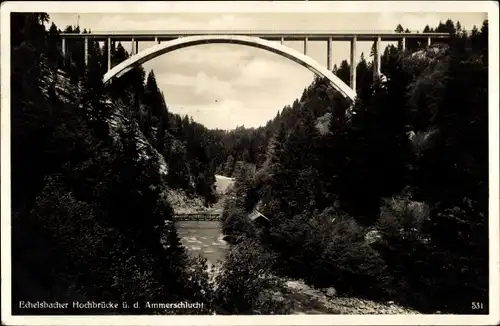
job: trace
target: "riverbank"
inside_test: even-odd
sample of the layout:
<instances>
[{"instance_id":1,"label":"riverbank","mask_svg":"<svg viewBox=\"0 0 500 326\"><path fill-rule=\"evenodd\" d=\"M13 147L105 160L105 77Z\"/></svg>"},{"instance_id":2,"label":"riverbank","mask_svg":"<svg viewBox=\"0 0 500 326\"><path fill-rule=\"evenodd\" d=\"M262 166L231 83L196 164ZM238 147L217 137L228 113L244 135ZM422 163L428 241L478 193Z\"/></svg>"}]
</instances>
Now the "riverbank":
<instances>
[{"instance_id":1,"label":"riverbank","mask_svg":"<svg viewBox=\"0 0 500 326\"><path fill-rule=\"evenodd\" d=\"M358 298L337 296L329 297L324 291L310 287L302 281L289 279L284 282L284 288L274 294L274 298L280 300L284 300L286 304L292 307L292 314L421 314L417 311L399 306L391 302L383 303Z\"/></svg>"}]
</instances>

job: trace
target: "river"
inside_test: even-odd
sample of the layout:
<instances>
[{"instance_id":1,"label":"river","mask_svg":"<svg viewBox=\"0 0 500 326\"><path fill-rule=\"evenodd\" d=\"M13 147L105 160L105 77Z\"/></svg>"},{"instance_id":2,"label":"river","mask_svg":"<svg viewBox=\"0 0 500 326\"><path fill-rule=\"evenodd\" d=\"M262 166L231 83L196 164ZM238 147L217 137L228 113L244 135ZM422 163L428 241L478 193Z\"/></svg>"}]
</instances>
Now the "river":
<instances>
[{"instance_id":1,"label":"river","mask_svg":"<svg viewBox=\"0 0 500 326\"><path fill-rule=\"evenodd\" d=\"M228 243L222 240L223 236L220 222L210 221L179 221L175 224L182 243L191 253L198 254L206 258L209 265L213 265L218 261L224 259L228 247ZM224 199L224 196L234 183L235 179L219 175L215 175L216 181L216 188L218 193L221 197L218 204L221 210Z\"/></svg>"},{"instance_id":2,"label":"river","mask_svg":"<svg viewBox=\"0 0 500 326\"><path fill-rule=\"evenodd\" d=\"M218 260L223 260L228 246L227 242L221 239L223 238L220 222L212 221L180 221L175 224L182 243L189 251L195 254L198 254L206 258L209 265L214 265Z\"/></svg>"},{"instance_id":3,"label":"river","mask_svg":"<svg viewBox=\"0 0 500 326\"><path fill-rule=\"evenodd\" d=\"M284 279L284 287L275 294L282 298L291 309L291 314L416 314L418 312L392 304L380 303L355 298L343 297L326 297L325 293L319 290L306 285L303 281L297 280ZM229 245L221 238L223 237L220 222L212 221L179 221L175 224L182 243L191 253L200 255L206 258L209 266L214 265L218 260L223 260Z\"/></svg>"}]
</instances>

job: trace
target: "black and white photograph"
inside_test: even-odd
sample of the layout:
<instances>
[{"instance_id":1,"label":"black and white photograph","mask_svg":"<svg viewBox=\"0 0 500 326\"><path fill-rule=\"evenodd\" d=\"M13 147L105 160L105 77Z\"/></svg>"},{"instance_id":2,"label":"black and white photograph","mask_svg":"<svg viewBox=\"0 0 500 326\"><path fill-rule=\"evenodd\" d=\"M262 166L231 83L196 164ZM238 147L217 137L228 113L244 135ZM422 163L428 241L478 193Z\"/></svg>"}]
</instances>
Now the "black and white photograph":
<instances>
[{"instance_id":1,"label":"black and white photograph","mask_svg":"<svg viewBox=\"0 0 500 326\"><path fill-rule=\"evenodd\" d=\"M421 324L487 325L499 323L498 122L498 3L491 1L385 1L286 1L26 2L7 1L1 7L1 67L2 325L114 324L119 325L166 324L204 325Z\"/></svg>"}]
</instances>

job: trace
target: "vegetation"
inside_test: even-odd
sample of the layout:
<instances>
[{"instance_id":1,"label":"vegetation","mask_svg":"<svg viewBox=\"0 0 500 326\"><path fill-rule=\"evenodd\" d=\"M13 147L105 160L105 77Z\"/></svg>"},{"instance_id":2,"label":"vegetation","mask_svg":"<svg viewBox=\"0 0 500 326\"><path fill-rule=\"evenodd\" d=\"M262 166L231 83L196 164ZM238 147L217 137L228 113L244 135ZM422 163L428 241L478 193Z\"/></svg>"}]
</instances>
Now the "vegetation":
<instances>
[{"instance_id":1,"label":"vegetation","mask_svg":"<svg viewBox=\"0 0 500 326\"><path fill-rule=\"evenodd\" d=\"M428 48L417 41L408 43L406 52L395 46L386 47L381 58L383 78L372 83L372 67L362 55L357 67L358 99L352 108L321 79L316 79L293 104L284 108L263 127L249 129L239 127L232 131L209 130L191 119L170 113L153 71L147 73L139 66L107 86L100 81L107 64L107 47L89 41L89 61L86 69L81 40L67 40L68 51L63 56L57 25L46 30L47 13L16 13L11 15L12 232L13 300L104 301L127 302L130 306L120 306L105 313L217 313L221 314L288 313L287 307L273 299L272 292L281 285L276 275L303 279L315 287L335 287L339 294L379 300L392 300L426 312L471 313L471 301L488 305L488 118L487 111L488 63L488 22L467 34L458 22L440 23L434 31L452 33L450 44ZM236 239L215 281L208 276L206 260L192 258L181 244L172 220L173 211L166 194L170 188L204 198L207 206L217 201L214 189L215 173L236 177L235 191L224 204L223 231ZM145 301L160 302L186 301L206 303L203 309L177 311L145 308ZM248 220L247 213L256 207L271 220L266 228ZM113 66L129 55L119 43L111 49ZM333 71L346 82L349 78L350 66L345 60ZM80 33L80 26L69 26L64 30ZM139 309L131 307L134 302L142 303ZM14 313L26 313L14 305ZM401 25L395 31L408 32ZM88 312L103 313L102 309Z\"/></svg>"}]
</instances>

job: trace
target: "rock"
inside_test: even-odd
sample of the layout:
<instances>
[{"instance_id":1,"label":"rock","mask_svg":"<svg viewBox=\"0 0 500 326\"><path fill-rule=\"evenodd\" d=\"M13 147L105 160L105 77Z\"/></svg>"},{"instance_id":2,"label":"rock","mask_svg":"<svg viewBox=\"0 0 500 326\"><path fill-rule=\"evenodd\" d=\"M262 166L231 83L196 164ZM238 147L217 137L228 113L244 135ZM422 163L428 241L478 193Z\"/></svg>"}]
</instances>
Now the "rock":
<instances>
[{"instance_id":1,"label":"rock","mask_svg":"<svg viewBox=\"0 0 500 326\"><path fill-rule=\"evenodd\" d=\"M318 118L317 119L316 123L316 127L322 136L328 133L329 131L329 127L331 115L331 113L329 112L325 114L325 115Z\"/></svg>"},{"instance_id":2,"label":"rock","mask_svg":"<svg viewBox=\"0 0 500 326\"><path fill-rule=\"evenodd\" d=\"M372 244L382 239L382 236L378 230L370 230L372 231L368 231L365 236L365 240L367 244Z\"/></svg>"},{"instance_id":3,"label":"rock","mask_svg":"<svg viewBox=\"0 0 500 326\"><path fill-rule=\"evenodd\" d=\"M336 288L330 287L324 290L325 295L328 297L335 297L337 293L335 289Z\"/></svg>"}]
</instances>

